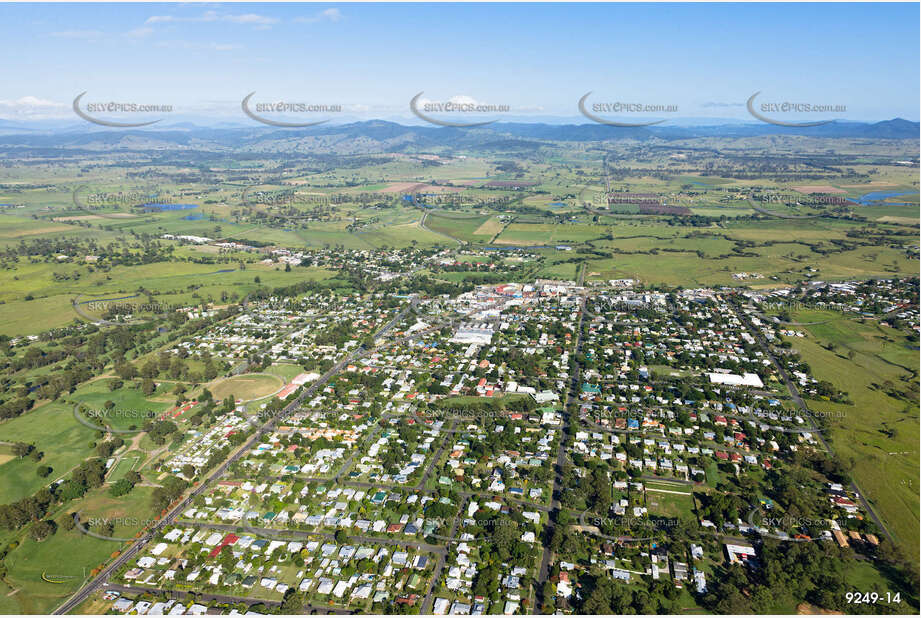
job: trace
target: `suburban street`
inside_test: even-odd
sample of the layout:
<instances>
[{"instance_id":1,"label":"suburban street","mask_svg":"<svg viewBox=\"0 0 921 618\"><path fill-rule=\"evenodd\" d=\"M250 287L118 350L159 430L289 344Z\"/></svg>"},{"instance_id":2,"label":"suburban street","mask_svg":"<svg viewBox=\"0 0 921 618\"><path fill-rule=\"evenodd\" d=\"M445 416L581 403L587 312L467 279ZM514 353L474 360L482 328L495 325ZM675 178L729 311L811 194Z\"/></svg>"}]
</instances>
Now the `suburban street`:
<instances>
[{"instance_id":1,"label":"suburban street","mask_svg":"<svg viewBox=\"0 0 921 618\"><path fill-rule=\"evenodd\" d=\"M275 414L258 429L249 440L236 450L215 470L202 482L195 486L187 496L172 508L156 525L135 541L70 598L52 613L57 614L68 614L83 602L95 591L106 585L108 578L133 559L154 537L159 530L175 521L182 512L187 509L194 499L208 490L222 477L229 467L260 441L263 435L274 429L277 421L297 409L303 401L314 394L335 375L350 363L369 352L359 347L338 362L288 405ZM405 307L389 322L375 334L376 338L384 335L409 312L412 306L411 302Z\"/></svg>"},{"instance_id":2,"label":"suburban street","mask_svg":"<svg viewBox=\"0 0 921 618\"><path fill-rule=\"evenodd\" d=\"M740 312L734 304L729 303L729 305L759 344L765 354L779 373L794 402L802 413L804 418L814 430L815 434L824 447L829 453L833 453L833 449L826 439L824 432L816 425L814 416L801 396L798 389L786 370L778 361L771 351L770 346L761 333L751 322L749 318ZM886 537L893 542L891 534L872 508L871 504L867 501L864 493L853 479L850 487L856 494L860 503Z\"/></svg>"},{"instance_id":3,"label":"suburban street","mask_svg":"<svg viewBox=\"0 0 921 618\"><path fill-rule=\"evenodd\" d=\"M544 534L551 535L561 508L559 497L561 489L562 471L567 459L564 445L567 435L571 433L572 420L570 410L570 401L574 393L578 393L580 376L580 370L576 356L580 353L581 347L582 324L586 311L587 293L583 292L580 296L579 305L579 316L575 331L571 365L573 369L563 401L562 422L561 433L557 449L553 488L551 493L550 516L547 528ZM544 607L546 601L543 597L543 584L548 581L553 553L547 544L543 550L538 573L537 590L537 596L540 607ZM577 284L581 287L584 283L585 263L582 263Z\"/></svg>"}]
</instances>

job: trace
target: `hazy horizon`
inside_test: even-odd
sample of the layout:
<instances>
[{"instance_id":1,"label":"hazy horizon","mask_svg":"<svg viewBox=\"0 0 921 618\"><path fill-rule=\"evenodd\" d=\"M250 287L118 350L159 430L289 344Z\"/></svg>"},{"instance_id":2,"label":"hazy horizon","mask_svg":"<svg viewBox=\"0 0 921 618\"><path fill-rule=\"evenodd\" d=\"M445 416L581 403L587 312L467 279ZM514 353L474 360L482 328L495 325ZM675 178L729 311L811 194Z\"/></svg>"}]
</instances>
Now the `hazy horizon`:
<instances>
[{"instance_id":1,"label":"hazy horizon","mask_svg":"<svg viewBox=\"0 0 921 618\"><path fill-rule=\"evenodd\" d=\"M503 106L502 112L478 114L477 120L565 124L593 122L579 112L578 101L591 92L587 107L621 102L669 109L661 113L606 113L603 118L691 126L702 121L757 123L745 105L758 92L757 104L828 105L842 111L785 115L784 120L876 122L897 118L919 121L918 4L783 4L783 10L764 4L679 4L675 5L597 4L391 4L146 4L114 5L0 4L0 29L7 58L23 58L0 67L0 120L27 125L57 121L83 122L73 111L73 99L86 91L83 102L111 102L171 106L169 114L111 114L106 118L157 119L164 125L186 122L259 126L241 111L241 99L254 92L253 103L283 102L340 107L334 114L310 113L309 119L336 122L382 119L408 125L425 123L410 110L410 99L423 92L421 101ZM306 114L290 113L271 116L289 121L306 118Z\"/></svg>"}]
</instances>

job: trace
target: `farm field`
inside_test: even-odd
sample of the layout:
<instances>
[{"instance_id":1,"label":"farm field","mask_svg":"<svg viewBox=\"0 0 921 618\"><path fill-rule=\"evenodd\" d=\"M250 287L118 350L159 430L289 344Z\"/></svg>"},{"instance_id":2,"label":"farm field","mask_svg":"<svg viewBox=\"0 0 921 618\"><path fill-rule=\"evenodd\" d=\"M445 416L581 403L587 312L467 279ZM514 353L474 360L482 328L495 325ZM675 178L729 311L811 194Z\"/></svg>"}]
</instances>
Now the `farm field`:
<instances>
[{"instance_id":1,"label":"farm field","mask_svg":"<svg viewBox=\"0 0 921 618\"><path fill-rule=\"evenodd\" d=\"M490 218L485 216L460 216L436 213L427 215L425 223L426 227L440 234L451 237L464 242L472 243L483 239L476 233Z\"/></svg>"},{"instance_id":2,"label":"farm field","mask_svg":"<svg viewBox=\"0 0 921 618\"><path fill-rule=\"evenodd\" d=\"M495 240L495 244L502 245L536 246L557 243L577 243L598 238L601 234L601 230L592 225L558 225L513 223L507 227L503 233Z\"/></svg>"}]
</instances>

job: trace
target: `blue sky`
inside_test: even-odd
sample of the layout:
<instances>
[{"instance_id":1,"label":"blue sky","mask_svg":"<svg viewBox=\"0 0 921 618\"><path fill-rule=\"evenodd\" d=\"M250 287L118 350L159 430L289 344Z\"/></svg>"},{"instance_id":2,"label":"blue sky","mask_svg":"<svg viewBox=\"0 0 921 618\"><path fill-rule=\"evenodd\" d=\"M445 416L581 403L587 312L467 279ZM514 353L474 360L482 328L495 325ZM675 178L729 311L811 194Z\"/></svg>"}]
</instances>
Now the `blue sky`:
<instances>
[{"instance_id":1,"label":"blue sky","mask_svg":"<svg viewBox=\"0 0 921 618\"><path fill-rule=\"evenodd\" d=\"M765 100L847 105L847 112L831 116L856 120L919 119L919 4L907 4L308 4L234 4L66 4L0 5L0 119L74 118L69 108L75 95L88 90L87 99L174 105L175 114L241 120L241 97L256 90L258 100L340 104L348 115L394 119L409 118L408 100L421 90L434 102L462 96L480 102L508 105L515 116L578 117L577 100L591 90L593 101L625 101L679 106L675 117L749 118L743 103L757 90Z\"/></svg>"}]
</instances>

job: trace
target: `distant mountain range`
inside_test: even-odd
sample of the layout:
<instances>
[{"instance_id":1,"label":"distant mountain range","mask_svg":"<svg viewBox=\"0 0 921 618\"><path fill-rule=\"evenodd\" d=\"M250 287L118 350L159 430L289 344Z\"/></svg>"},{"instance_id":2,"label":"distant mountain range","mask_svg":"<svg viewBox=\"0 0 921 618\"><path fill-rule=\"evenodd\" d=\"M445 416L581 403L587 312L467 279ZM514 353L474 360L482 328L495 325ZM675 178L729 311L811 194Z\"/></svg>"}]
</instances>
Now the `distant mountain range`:
<instances>
[{"instance_id":1,"label":"distant mountain range","mask_svg":"<svg viewBox=\"0 0 921 618\"><path fill-rule=\"evenodd\" d=\"M75 122L42 123L41 127L0 120L0 147L41 149L62 148L92 151L107 150L175 149L209 151L231 150L257 152L271 152L352 154L388 151L413 151L439 147L474 148L501 151L515 151L535 148L548 141L598 142L627 139L642 141L654 139L671 140L712 137L735 138L791 135L832 138L919 139L921 124L898 118L875 123L836 121L818 127L783 127L765 123L747 123L683 126L616 127L592 123L558 125L542 123L496 123L480 127L460 128L423 125L406 125L383 120L364 121L345 124L326 124L300 129L282 129L260 126L207 127L185 122L136 128L116 129Z\"/></svg>"}]
</instances>

